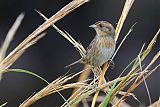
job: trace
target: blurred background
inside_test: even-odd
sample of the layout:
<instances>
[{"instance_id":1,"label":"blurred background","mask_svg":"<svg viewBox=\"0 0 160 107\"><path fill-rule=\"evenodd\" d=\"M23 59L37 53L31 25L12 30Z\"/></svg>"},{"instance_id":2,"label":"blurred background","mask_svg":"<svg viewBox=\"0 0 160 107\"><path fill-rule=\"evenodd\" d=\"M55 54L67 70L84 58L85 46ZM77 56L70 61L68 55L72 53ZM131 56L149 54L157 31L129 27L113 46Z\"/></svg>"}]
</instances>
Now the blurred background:
<instances>
[{"instance_id":1,"label":"blurred background","mask_svg":"<svg viewBox=\"0 0 160 107\"><path fill-rule=\"evenodd\" d=\"M60 76L65 74L68 70L63 67L75 61L80 58L78 51L66 40L51 27L47 31L47 35L43 38L37 43L31 47L15 62L11 68L18 68L28 70L38 74L44 78L48 81L51 82ZM148 44L155 34L160 26L160 0L136 0L132 7L126 20L119 38L117 46L130 28L135 22L138 22L133 31L124 43L114 60L114 62L116 65L115 69L107 71L106 78L112 80L119 76L121 72L136 56L140 50L144 42ZM48 17L52 16L54 14L64 6L72 0L4 0L0 0L0 43L2 44L8 31L14 22L16 18L21 12L25 12L25 17L20 27L16 33L15 37L7 53L11 52L17 45L31 33L41 24L45 21L33 10L35 9L39 10ZM71 34L75 39L80 41L83 45L86 48L94 37L95 31L88 26L100 20L105 20L111 23L116 27L116 23L117 23L124 5L125 0L91 0L90 2L85 4L68 15L61 20L56 23L57 26ZM7 107L16 107L25 100L33 94L37 92L47 85L47 84L33 76L27 74L10 72L5 74L0 82L0 105L8 101ZM160 69L155 72L146 80L151 94L152 102L158 100L160 93ZM149 104L149 99L143 82L133 92L136 96L141 102L141 104L132 98L127 98L127 102L134 107L145 106ZM46 97L40 100L30 107L58 107L64 102L62 98L56 93ZM160 48L160 39L158 39L151 53L148 58L144 61L146 65L152 58ZM73 66L69 72L69 73L75 73L79 71L83 68L83 65L79 64ZM67 98L68 98L72 91L70 90L60 92ZM158 60L156 64L159 64Z\"/></svg>"}]
</instances>

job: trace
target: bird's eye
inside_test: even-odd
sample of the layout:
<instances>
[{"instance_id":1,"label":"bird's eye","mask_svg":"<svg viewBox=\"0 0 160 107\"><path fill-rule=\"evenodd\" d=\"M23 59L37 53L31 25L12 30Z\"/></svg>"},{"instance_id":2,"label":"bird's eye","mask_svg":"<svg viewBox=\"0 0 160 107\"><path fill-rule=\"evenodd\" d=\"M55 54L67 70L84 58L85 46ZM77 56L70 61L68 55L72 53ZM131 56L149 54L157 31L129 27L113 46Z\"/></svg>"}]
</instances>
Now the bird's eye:
<instances>
[{"instance_id":1,"label":"bird's eye","mask_svg":"<svg viewBox=\"0 0 160 107\"><path fill-rule=\"evenodd\" d=\"M102 24L99 24L99 27L102 27Z\"/></svg>"},{"instance_id":2,"label":"bird's eye","mask_svg":"<svg viewBox=\"0 0 160 107\"><path fill-rule=\"evenodd\" d=\"M111 30L106 27L101 27L100 29L102 30L100 31L107 32Z\"/></svg>"}]
</instances>

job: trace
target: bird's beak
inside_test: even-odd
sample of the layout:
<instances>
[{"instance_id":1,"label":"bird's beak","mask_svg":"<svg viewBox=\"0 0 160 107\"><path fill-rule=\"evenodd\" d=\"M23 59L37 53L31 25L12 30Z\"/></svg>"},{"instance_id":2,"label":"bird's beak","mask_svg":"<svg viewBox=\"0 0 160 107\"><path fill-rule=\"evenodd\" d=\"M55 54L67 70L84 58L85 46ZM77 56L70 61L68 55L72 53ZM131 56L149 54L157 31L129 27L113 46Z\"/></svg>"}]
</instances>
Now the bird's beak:
<instances>
[{"instance_id":1,"label":"bird's beak","mask_svg":"<svg viewBox=\"0 0 160 107\"><path fill-rule=\"evenodd\" d=\"M96 28L96 25L95 24L93 24L88 27L95 28Z\"/></svg>"}]
</instances>

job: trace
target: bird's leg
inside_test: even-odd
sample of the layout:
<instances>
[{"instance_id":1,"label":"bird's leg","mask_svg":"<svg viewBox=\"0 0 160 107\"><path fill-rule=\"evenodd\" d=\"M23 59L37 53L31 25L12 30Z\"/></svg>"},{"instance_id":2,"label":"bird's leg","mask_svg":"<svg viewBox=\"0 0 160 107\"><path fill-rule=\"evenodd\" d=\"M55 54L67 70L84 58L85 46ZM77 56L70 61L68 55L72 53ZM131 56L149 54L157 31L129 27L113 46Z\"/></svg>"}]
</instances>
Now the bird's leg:
<instances>
[{"instance_id":1,"label":"bird's leg","mask_svg":"<svg viewBox=\"0 0 160 107\"><path fill-rule=\"evenodd\" d=\"M115 68L115 65L113 61L114 60L109 59L111 60L108 60L108 63L112 70L113 69Z\"/></svg>"},{"instance_id":2,"label":"bird's leg","mask_svg":"<svg viewBox=\"0 0 160 107\"><path fill-rule=\"evenodd\" d=\"M97 75L95 70L93 73L94 73L94 84L96 84L96 79Z\"/></svg>"},{"instance_id":3,"label":"bird's leg","mask_svg":"<svg viewBox=\"0 0 160 107\"><path fill-rule=\"evenodd\" d=\"M99 76L97 67L95 67L93 68L94 78L94 84L98 84L96 82L97 77Z\"/></svg>"}]
</instances>

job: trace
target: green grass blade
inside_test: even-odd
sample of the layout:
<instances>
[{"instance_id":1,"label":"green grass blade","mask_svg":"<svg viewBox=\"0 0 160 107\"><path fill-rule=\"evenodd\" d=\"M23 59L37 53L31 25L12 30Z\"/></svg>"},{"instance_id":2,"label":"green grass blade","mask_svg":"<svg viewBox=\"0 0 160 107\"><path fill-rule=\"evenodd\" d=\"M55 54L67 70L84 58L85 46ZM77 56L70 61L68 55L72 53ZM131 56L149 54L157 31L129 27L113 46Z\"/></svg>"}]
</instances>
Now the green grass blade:
<instances>
[{"instance_id":1,"label":"green grass blade","mask_svg":"<svg viewBox=\"0 0 160 107\"><path fill-rule=\"evenodd\" d=\"M32 75L40 79L48 84L50 83L42 77L30 71L21 69L7 69L3 72L13 72L24 73Z\"/></svg>"},{"instance_id":2,"label":"green grass blade","mask_svg":"<svg viewBox=\"0 0 160 107\"><path fill-rule=\"evenodd\" d=\"M103 102L101 107L107 107L108 104L111 96L112 96L112 92L115 87L117 82L115 82L111 88L111 89L108 93Z\"/></svg>"}]
</instances>

